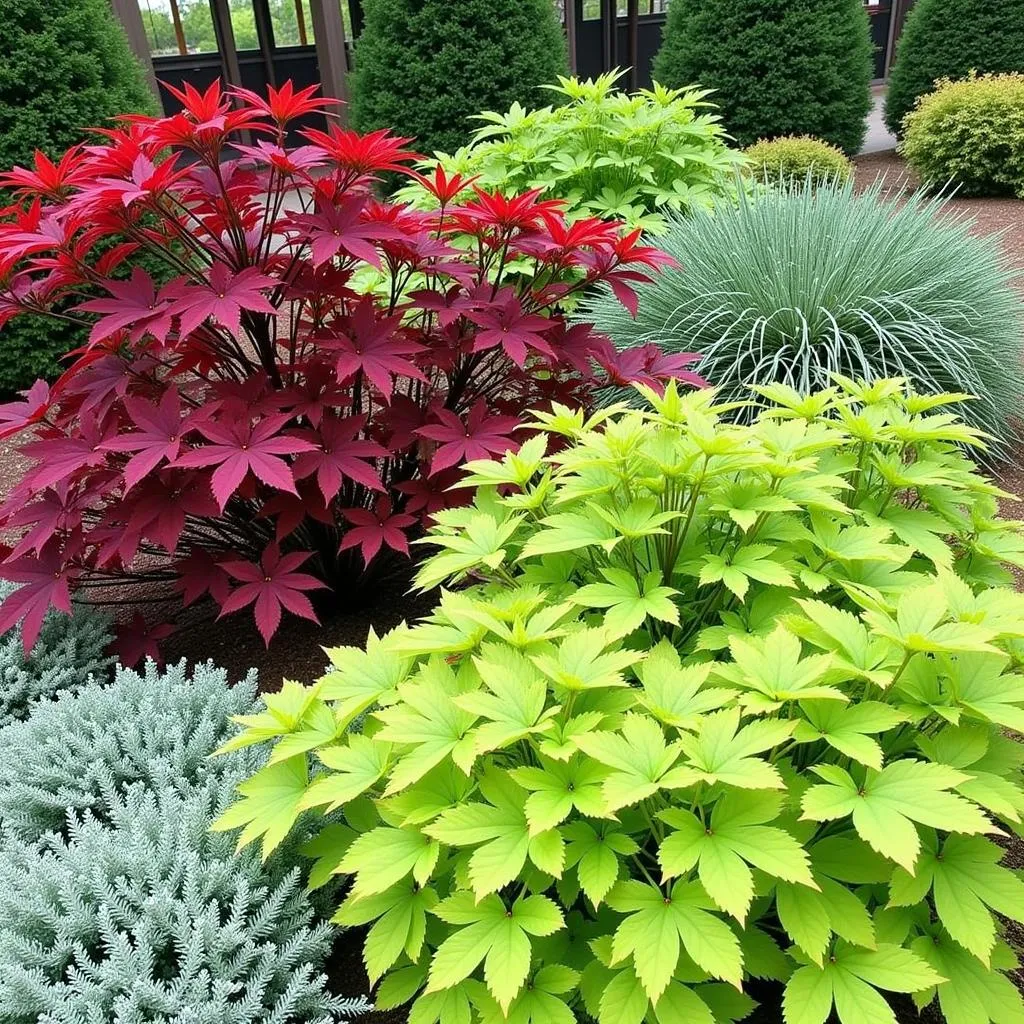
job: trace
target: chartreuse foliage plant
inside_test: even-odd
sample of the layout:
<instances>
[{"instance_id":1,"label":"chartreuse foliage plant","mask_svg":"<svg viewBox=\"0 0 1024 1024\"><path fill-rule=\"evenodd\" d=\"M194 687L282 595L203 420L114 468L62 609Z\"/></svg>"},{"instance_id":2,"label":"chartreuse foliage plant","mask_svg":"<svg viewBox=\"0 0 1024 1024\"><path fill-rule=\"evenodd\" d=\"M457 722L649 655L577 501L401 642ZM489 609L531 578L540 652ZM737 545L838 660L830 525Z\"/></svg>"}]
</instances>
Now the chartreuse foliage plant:
<instances>
[{"instance_id":1,"label":"chartreuse foliage plant","mask_svg":"<svg viewBox=\"0 0 1024 1024\"><path fill-rule=\"evenodd\" d=\"M1004 917L1024 917L1024 883L1001 863L996 837L1022 824L1021 750L1002 730L1024 727L1024 678L1020 673L1024 597L1013 590L1007 566L1024 564L1020 526L997 518L997 491L962 453L978 436L947 410L960 396L915 396L897 379L861 385L842 379L807 398L780 384L759 389L768 406L752 424L729 422L714 391L646 393L651 410L537 414L536 432L515 455L468 464L476 503L440 513L419 584L475 582L445 593L431 617L355 648L332 650L333 670L313 686L290 685L227 746L273 742L270 759L217 824L272 852L305 808L339 809L344 817L317 838L318 870L353 878L336 921L370 925L363 955L381 1007L410 1002L412 1024L597 1021L601 1024L722 1024L748 1015L750 979L785 981L786 1024L824 1024L834 1009L843 1024L895 1024L886 993L911 993L921 1007L937 999L949 1024L1024 1020L1024 1003L1004 973L1015 961L1002 937Z\"/></svg>"},{"instance_id":2,"label":"chartreuse foliage plant","mask_svg":"<svg viewBox=\"0 0 1024 1024\"><path fill-rule=\"evenodd\" d=\"M785 184L815 188L831 184L846 184L853 172L853 162L838 148L811 136L790 136L771 140L761 140L746 149L745 153L750 165L750 171L756 179L767 185Z\"/></svg>"},{"instance_id":3,"label":"chartreuse foliage plant","mask_svg":"<svg viewBox=\"0 0 1024 1024\"><path fill-rule=\"evenodd\" d=\"M530 109L515 103L507 113L487 112L477 116L484 125L475 131L473 142L451 154L436 154L446 172L472 177L480 188L520 192L539 188L548 196L564 199L575 214L620 219L658 234L665 228L664 212L711 206L715 199L735 193L735 170L744 163L742 156L728 147L728 139L706 91L695 88L669 89L659 85L631 94L618 90L615 83L622 73L611 72L592 80L559 77L559 84L545 87L554 95L556 105ZM437 205L430 191L413 183L401 193L418 204ZM434 169L434 161L422 165L424 173Z\"/></svg>"},{"instance_id":4,"label":"chartreuse foliage plant","mask_svg":"<svg viewBox=\"0 0 1024 1024\"><path fill-rule=\"evenodd\" d=\"M1024 199L1024 74L972 75L960 81L940 80L934 91L920 98L915 107L904 119L904 137L900 149L914 172L926 183L941 188L952 184L964 195L1016 194Z\"/></svg>"}]
</instances>

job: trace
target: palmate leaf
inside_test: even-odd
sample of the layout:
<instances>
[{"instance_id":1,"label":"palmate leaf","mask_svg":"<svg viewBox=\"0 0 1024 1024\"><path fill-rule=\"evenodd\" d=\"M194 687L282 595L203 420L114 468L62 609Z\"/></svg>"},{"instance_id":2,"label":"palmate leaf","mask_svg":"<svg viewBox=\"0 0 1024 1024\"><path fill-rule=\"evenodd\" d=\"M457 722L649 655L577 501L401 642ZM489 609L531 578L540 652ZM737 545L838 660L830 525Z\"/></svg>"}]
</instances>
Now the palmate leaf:
<instances>
[{"instance_id":1,"label":"palmate leaf","mask_svg":"<svg viewBox=\"0 0 1024 1024\"><path fill-rule=\"evenodd\" d=\"M300 804L308 783L308 774L305 754L296 756L265 767L237 786L241 799L227 808L211 825L211 831L229 831L242 827L238 845L240 849L262 837L261 853L264 860L283 841L301 813Z\"/></svg>"},{"instance_id":2,"label":"palmate leaf","mask_svg":"<svg viewBox=\"0 0 1024 1024\"><path fill-rule=\"evenodd\" d=\"M615 649L615 639L605 628L580 629L565 637L559 644L557 653L533 655L531 660L553 683L570 691L578 691L627 686L623 671L641 661L644 656L642 651Z\"/></svg>"},{"instance_id":3,"label":"palmate leaf","mask_svg":"<svg viewBox=\"0 0 1024 1024\"><path fill-rule=\"evenodd\" d=\"M555 904L545 896L535 895L516 900L509 908L497 895L489 895L478 903L471 893L460 890L434 907L432 912L448 924L461 927L441 943L433 957L427 987L428 993L455 986L470 976L483 961L486 986L505 1013L528 977L531 958L530 936L547 936L564 926L563 915Z\"/></svg>"},{"instance_id":4,"label":"palmate leaf","mask_svg":"<svg viewBox=\"0 0 1024 1024\"><path fill-rule=\"evenodd\" d=\"M438 843L419 830L381 826L362 833L351 845L338 865L337 872L356 874L350 897L353 902L377 895L397 884L411 874L416 883L421 886L427 882L437 862L439 851Z\"/></svg>"},{"instance_id":5,"label":"palmate leaf","mask_svg":"<svg viewBox=\"0 0 1024 1024\"><path fill-rule=\"evenodd\" d=\"M730 792L716 803L707 825L689 810L670 808L659 812L659 817L674 829L660 844L658 855L664 879L687 874L696 866L701 883L716 904L742 922L745 918L754 894L754 880L750 865L778 878L818 889L812 876L807 854L799 842L783 829L765 825L779 816L783 800L774 794L748 792Z\"/></svg>"},{"instance_id":6,"label":"palmate leaf","mask_svg":"<svg viewBox=\"0 0 1024 1024\"><path fill-rule=\"evenodd\" d=\"M505 1011L482 985L482 991L475 991L471 998L480 1018L480 1024L576 1024L577 1017L563 998L575 988L579 977L577 972L557 964L544 965L532 975L524 988Z\"/></svg>"},{"instance_id":7,"label":"palmate leaf","mask_svg":"<svg viewBox=\"0 0 1024 1024\"><path fill-rule=\"evenodd\" d=\"M912 942L911 949L947 981L938 984L936 991L940 1008L945 1024L1024 1024L1024 998L1011 979L1001 972L1015 966L1015 956L1003 946L998 970L990 970L974 956L944 933L935 935L923 935ZM915 998L919 1005L932 1000L929 991L921 999Z\"/></svg>"},{"instance_id":8,"label":"palmate leaf","mask_svg":"<svg viewBox=\"0 0 1024 1024\"><path fill-rule=\"evenodd\" d=\"M354 733L347 736L347 744L323 748L318 751L318 759L332 771L313 780L299 802L300 809L325 806L325 814L339 808L360 796L379 781L389 767L391 755L391 745Z\"/></svg>"},{"instance_id":9,"label":"palmate leaf","mask_svg":"<svg viewBox=\"0 0 1024 1024\"><path fill-rule=\"evenodd\" d=\"M542 758L540 766L522 766L509 770L511 778L530 793L524 808L532 836L557 826L575 809L582 815L599 818L605 815L605 802L602 791L602 783L608 772L604 767L580 756L575 756L564 762Z\"/></svg>"},{"instance_id":10,"label":"palmate leaf","mask_svg":"<svg viewBox=\"0 0 1024 1024\"><path fill-rule=\"evenodd\" d=\"M336 923L348 926L358 926L374 922L367 935L363 955L371 985L393 966L403 953L415 962L419 957L425 938L427 921L426 915L438 902L437 894L430 887L420 888L406 880L376 895L358 899L348 898L331 919Z\"/></svg>"},{"instance_id":11,"label":"palmate leaf","mask_svg":"<svg viewBox=\"0 0 1024 1024\"><path fill-rule=\"evenodd\" d=\"M672 599L679 592L672 588L660 585L661 572L649 572L640 580L631 571L607 568L600 571L607 582L584 585L572 594L571 601L584 607L606 609L602 625L612 637L625 636L641 626L648 617L675 625L679 624L679 612Z\"/></svg>"},{"instance_id":12,"label":"palmate leaf","mask_svg":"<svg viewBox=\"0 0 1024 1024\"><path fill-rule=\"evenodd\" d=\"M712 975L739 987L742 979L742 958L739 942L727 925L713 914L714 905L698 883L677 881L667 896L656 887L637 881L617 882L608 896L608 905L616 912L629 915L618 926L613 940L612 966L632 955L636 976L650 1001L657 1002L668 986L683 949L698 966Z\"/></svg>"},{"instance_id":13,"label":"palmate leaf","mask_svg":"<svg viewBox=\"0 0 1024 1024\"><path fill-rule=\"evenodd\" d=\"M871 847L913 873L920 848L920 839L914 822L952 832L971 833L998 831L974 804L948 791L969 778L950 767L906 758L891 764L879 772L868 769L863 785L858 785L848 772L834 765L820 765L811 769L826 782L808 788L802 799L803 818L818 821L829 821L852 815L856 831Z\"/></svg>"},{"instance_id":14,"label":"palmate leaf","mask_svg":"<svg viewBox=\"0 0 1024 1024\"><path fill-rule=\"evenodd\" d=\"M793 738L799 744L823 740L846 756L877 771L881 771L883 760L882 748L872 735L886 732L905 720L906 716L891 706L880 702L866 701L847 706L834 701L801 701L800 710L805 717L797 725Z\"/></svg>"},{"instance_id":15,"label":"palmate leaf","mask_svg":"<svg viewBox=\"0 0 1024 1024\"><path fill-rule=\"evenodd\" d=\"M712 668L710 663L695 664L683 667L677 649L666 639L662 639L650 652L644 661L636 666L634 670L643 687L637 694L637 699L656 719L667 725L689 730L696 729L704 713L721 708L733 698L737 691L722 687L703 688Z\"/></svg>"},{"instance_id":16,"label":"palmate leaf","mask_svg":"<svg viewBox=\"0 0 1024 1024\"><path fill-rule=\"evenodd\" d=\"M635 841L613 824L602 823L595 827L583 820L576 820L563 827L562 834L568 841L566 852L566 867L575 866L582 890L596 907L600 905L617 880L620 872L620 857L629 856L638 852L639 848Z\"/></svg>"},{"instance_id":17,"label":"palmate leaf","mask_svg":"<svg viewBox=\"0 0 1024 1024\"><path fill-rule=\"evenodd\" d=\"M502 564L507 556L507 545L517 531L520 521L516 516L501 521L495 516L481 512L472 516L462 531L452 534L436 533L422 542L442 547L443 551L426 560L417 573L415 582L418 589L426 591L473 568L484 566L493 569Z\"/></svg>"},{"instance_id":18,"label":"palmate leaf","mask_svg":"<svg viewBox=\"0 0 1024 1024\"><path fill-rule=\"evenodd\" d=\"M897 603L895 618L880 610L866 610L863 617L875 634L888 639L910 653L925 652L940 653L979 652L999 653L990 643L997 635L997 631L980 624L948 621L948 608L945 596L940 585L926 588L904 590Z\"/></svg>"},{"instance_id":19,"label":"palmate leaf","mask_svg":"<svg viewBox=\"0 0 1024 1024\"><path fill-rule=\"evenodd\" d=\"M475 736L470 732L477 716L459 708L452 700L464 689L454 671L439 658L427 663L415 678L399 686L400 703L376 713L383 726L375 735L378 740L404 745L410 748L397 761L390 774L385 796L391 796L419 780L448 756L467 774L475 756Z\"/></svg>"},{"instance_id":20,"label":"palmate leaf","mask_svg":"<svg viewBox=\"0 0 1024 1024\"><path fill-rule=\"evenodd\" d=\"M679 743L667 744L662 726L646 716L633 713L625 715L619 733L608 731L585 733L575 738L576 745L592 758L611 769L601 786L607 814L647 798L662 788L687 785L697 779L689 774L678 780L672 769L680 754Z\"/></svg>"},{"instance_id":21,"label":"palmate leaf","mask_svg":"<svg viewBox=\"0 0 1024 1024\"><path fill-rule=\"evenodd\" d=\"M497 891L515 878L524 867L527 857L541 870L557 877L562 874L565 852L561 836L554 829L532 834L525 810L527 793L507 776L491 769L479 781L480 792L488 802L471 801L446 810L422 831L447 845L476 847L469 859L469 880L478 899Z\"/></svg>"},{"instance_id":22,"label":"palmate leaf","mask_svg":"<svg viewBox=\"0 0 1024 1024\"><path fill-rule=\"evenodd\" d=\"M849 672L852 677L867 679L881 688L888 686L892 678L892 670L887 670L886 663L890 650L888 643L872 638L864 624L851 612L815 599L797 599L808 619L793 617L786 621L787 627L803 639L820 648L831 651L838 657L838 665Z\"/></svg>"},{"instance_id":23,"label":"palmate leaf","mask_svg":"<svg viewBox=\"0 0 1024 1024\"><path fill-rule=\"evenodd\" d=\"M775 550L770 544L749 544L741 547L729 558L716 554L707 554L699 571L699 582L703 587L719 581L742 601L746 595L751 580L773 586L792 587L797 586L791 573L778 562L771 557Z\"/></svg>"},{"instance_id":24,"label":"palmate leaf","mask_svg":"<svg viewBox=\"0 0 1024 1024\"><path fill-rule=\"evenodd\" d=\"M551 726L550 720L562 710L556 705L545 709L548 688L546 680L525 655L508 646L500 644L485 644L481 656L473 658L473 662L486 688L468 691L453 698L453 703L470 714L484 720L473 728L475 753L480 754L505 747L535 733L548 731Z\"/></svg>"},{"instance_id":25,"label":"palmate leaf","mask_svg":"<svg viewBox=\"0 0 1024 1024\"><path fill-rule=\"evenodd\" d=\"M379 639L372 626L368 632L365 647L352 647L326 648L325 652L330 660L331 668L320 682L322 700L334 702L334 713L342 729L373 705L391 703L397 698L397 688L408 676L412 666L412 660L395 651L393 645L396 634L390 633Z\"/></svg>"},{"instance_id":26,"label":"palmate leaf","mask_svg":"<svg viewBox=\"0 0 1024 1024\"><path fill-rule=\"evenodd\" d=\"M685 753L685 761L662 782L667 788L684 786L694 782L720 783L746 789L783 789L784 784L778 770L766 760L753 756L780 744L790 737L796 725L796 721L772 720L757 720L740 728L740 709L727 709L705 715L695 735L683 734L677 742Z\"/></svg>"},{"instance_id":27,"label":"palmate leaf","mask_svg":"<svg viewBox=\"0 0 1024 1024\"><path fill-rule=\"evenodd\" d=\"M991 911L1018 921L1024 920L1024 883L1011 871L998 865L1005 852L995 844L979 836L950 835L938 850L933 836L925 845L913 876L900 867L895 870L890 887L890 906L916 906L932 891L936 912L949 935L988 967L997 937L997 924Z\"/></svg>"},{"instance_id":28,"label":"palmate leaf","mask_svg":"<svg viewBox=\"0 0 1024 1024\"><path fill-rule=\"evenodd\" d=\"M827 678L842 677L830 655L821 654L802 657L801 640L781 626L764 638L731 638L729 646L733 661L714 667L716 679L735 685L746 691L739 699L742 705L756 713L775 711L787 702L807 699L847 701L847 695L840 690L823 682Z\"/></svg>"},{"instance_id":29,"label":"palmate leaf","mask_svg":"<svg viewBox=\"0 0 1024 1024\"><path fill-rule=\"evenodd\" d=\"M943 980L925 960L904 948L888 944L881 945L875 950L861 950L840 942L825 966L809 965L799 968L787 983L783 1007L785 1024L825 1024L834 1006L841 1024L898 1024L894 1012L877 990L911 993L927 989Z\"/></svg>"},{"instance_id":30,"label":"palmate leaf","mask_svg":"<svg viewBox=\"0 0 1024 1024\"><path fill-rule=\"evenodd\" d=\"M1010 660L1001 654L971 654L962 654L948 660L951 677L956 681L953 690L955 701L970 717L987 721L1018 731L1024 731L1024 676L1008 670Z\"/></svg>"}]
</instances>

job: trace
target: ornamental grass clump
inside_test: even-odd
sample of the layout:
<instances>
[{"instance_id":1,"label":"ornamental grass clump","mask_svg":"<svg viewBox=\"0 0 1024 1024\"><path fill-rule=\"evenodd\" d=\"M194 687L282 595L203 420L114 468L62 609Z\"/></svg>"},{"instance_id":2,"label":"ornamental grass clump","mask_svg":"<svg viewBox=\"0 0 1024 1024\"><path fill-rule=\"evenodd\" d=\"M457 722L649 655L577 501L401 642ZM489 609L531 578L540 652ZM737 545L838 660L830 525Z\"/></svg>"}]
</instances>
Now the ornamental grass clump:
<instances>
[{"instance_id":1,"label":"ornamental grass clump","mask_svg":"<svg viewBox=\"0 0 1024 1024\"><path fill-rule=\"evenodd\" d=\"M541 413L520 452L466 466L477 492L473 506L440 512L419 586L450 585L431 617L366 644L328 652L335 667L319 683L277 694L232 745L272 743L271 763L247 781L217 825L270 852L305 808L338 809L348 823L320 837L318 870L352 878L335 920L369 926L363 955L380 1007L411 1003L410 1020L624 1024L732 1021L750 1014L753 978L785 983L785 1024L824 1024L834 1010L843 1024L896 1024L886 993L910 993L921 1008L936 1000L948 1024L1003 1024L1024 1014L1024 1002L1005 972L1015 964L1003 920L1024 918L1024 882L1002 864L999 838L1022 827L1024 752L1003 730L1024 728L1024 596L1014 590L1008 566L1024 565L1024 533L997 516L998 491L962 453L979 437L952 412L959 397L915 394L900 379L861 384L843 379L807 397L776 383L747 396L767 406L751 424L735 424L714 391L645 393L651 409Z\"/></svg>"},{"instance_id":2,"label":"ornamental grass clump","mask_svg":"<svg viewBox=\"0 0 1024 1024\"><path fill-rule=\"evenodd\" d=\"M666 259L616 224L588 217L568 225L561 206L530 193L512 198L481 191L455 204L466 183L439 170L426 182L441 206L429 213L377 200L374 189L383 173L408 174L406 142L383 131L364 136L337 127L302 130L303 145L288 145L290 124L330 104L288 83L264 97L214 84L204 93L185 87L181 112L162 118L139 117L104 131L96 143L0 176L23 200L0 219L0 321L74 304L73 318L89 324L89 341L53 388L38 382L21 401L0 406L0 437L23 432L29 469L0 505L0 527L27 535L0 563L0 576L24 584L0 608L0 630L50 604L69 611L70 590L119 583L178 590L184 605L207 598L222 616L249 608L268 643L284 613L316 618L310 596L329 589L336 604L360 599L359 586L408 557L408 544L436 510L458 500L458 463L514 448L522 411L560 396L586 398L600 378L657 380L679 373L689 359L663 359L655 347L623 361L606 339L566 324L562 304L602 281L632 304L632 287ZM157 281L138 263L144 255L160 261L169 278ZM85 257L114 237L125 240L92 264Z\"/></svg>"},{"instance_id":3,"label":"ornamental grass clump","mask_svg":"<svg viewBox=\"0 0 1024 1024\"><path fill-rule=\"evenodd\" d=\"M857 195L852 181L839 189L804 190L801 183L769 190L755 198L676 220L658 244L678 262L641 290L638 316L620 315L611 296L599 294L583 303L580 313L624 349L655 341L667 351L698 351L702 356L696 367L729 402L745 400L749 386L782 382L806 394L829 385L834 372L870 381L897 374L908 379L919 393L937 395L950 390L975 396L959 410L965 422L994 436L991 456L1006 456L1013 441L1024 395L1024 306L1013 283L1018 277L996 238L972 235L972 221L949 210L947 197L908 196L898 204L885 200L882 180Z\"/></svg>"},{"instance_id":4,"label":"ornamental grass clump","mask_svg":"<svg viewBox=\"0 0 1024 1024\"><path fill-rule=\"evenodd\" d=\"M694 88L668 89L658 85L629 95L615 86L622 73L611 72L592 80L559 78L559 84L546 86L557 102L552 106L530 109L516 103L507 113L487 112L475 117L484 124L475 131L473 142L451 154L436 154L445 171L470 177L479 187L516 192L539 189L547 196L566 200L571 215L619 219L659 235L665 228L664 213L710 206L715 199L734 195L737 169L745 164L741 155L732 149L706 90ZM437 205L429 190L415 183L400 194L421 205Z\"/></svg>"}]
</instances>

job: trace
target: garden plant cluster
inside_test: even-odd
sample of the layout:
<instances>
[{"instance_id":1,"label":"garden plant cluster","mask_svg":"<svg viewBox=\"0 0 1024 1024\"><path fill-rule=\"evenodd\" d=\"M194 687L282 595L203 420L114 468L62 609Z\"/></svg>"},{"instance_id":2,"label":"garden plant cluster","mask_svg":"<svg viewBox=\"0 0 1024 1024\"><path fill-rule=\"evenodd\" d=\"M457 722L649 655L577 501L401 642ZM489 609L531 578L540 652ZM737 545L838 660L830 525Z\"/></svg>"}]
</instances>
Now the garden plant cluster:
<instances>
[{"instance_id":1,"label":"garden plant cluster","mask_svg":"<svg viewBox=\"0 0 1024 1024\"><path fill-rule=\"evenodd\" d=\"M567 77L554 5L533 0L489 35L489 4L368 0L351 131L313 88L171 90L182 109L159 117L141 101L88 137L9 160L0 180L0 325L14 352L50 317L65 368L0 405L0 439L15 440L28 468L0 505L0 1024L338 1024L376 1010L409 1024L714 1024L769 1019L791 1024L896 1024L926 1006L948 1024L1024 1024L1014 929L1024 921L1024 881L1012 860L1024 831L1024 660L1024 528L1003 516L992 467L1018 452L1024 312L1007 256L933 194L951 180L977 194L1020 192L1021 66L943 63L948 25L922 0L909 17L891 104L922 192L890 204L883 183L856 190L849 158L862 138L870 54L861 0L672 2L654 88L630 96L613 73L591 82ZM160 666L161 648L187 606L253 619L266 644L287 644L284 617L335 617L396 575L433 604L426 616L326 650L321 679L231 679L211 662ZM750 68L773 46L787 51L752 98ZM357 950L370 987L353 984L346 951ZM422 84L458 73L465 88L429 91ZM515 93L532 72L548 92Z\"/></svg>"}]
</instances>

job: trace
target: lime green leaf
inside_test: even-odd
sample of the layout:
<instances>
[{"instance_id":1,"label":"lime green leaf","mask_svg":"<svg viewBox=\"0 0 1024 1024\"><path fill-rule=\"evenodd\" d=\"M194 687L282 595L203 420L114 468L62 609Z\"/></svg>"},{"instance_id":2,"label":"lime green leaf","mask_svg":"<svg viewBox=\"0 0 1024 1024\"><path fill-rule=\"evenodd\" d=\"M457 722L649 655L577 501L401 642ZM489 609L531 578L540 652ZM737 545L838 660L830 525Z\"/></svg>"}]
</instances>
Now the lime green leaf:
<instances>
[{"instance_id":1,"label":"lime green leaf","mask_svg":"<svg viewBox=\"0 0 1024 1024\"><path fill-rule=\"evenodd\" d=\"M712 784L719 782L745 789L780 789L785 787L776 768L765 760L752 756L782 743L790 736L796 725L796 721L758 720L740 728L740 709L728 709L705 715L695 737L684 733L677 742L686 754L687 762L662 779L662 785L666 788L685 786L695 781L703 781Z\"/></svg>"},{"instance_id":2,"label":"lime green leaf","mask_svg":"<svg viewBox=\"0 0 1024 1024\"><path fill-rule=\"evenodd\" d=\"M817 888L810 872L808 857L800 843L782 829L765 826L781 812L781 799L758 793L739 792L727 794L716 803L707 828L692 812L673 807L659 813L659 817L675 829L661 844L658 855L665 879L688 873L696 864L700 879L709 895L721 908L741 921L746 917L754 892L752 865L775 877Z\"/></svg>"},{"instance_id":3,"label":"lime green leaf","mask_svg":"<svg viewBox=\"0 0 1024 1024\"><path fill-rule=\"evenodd\" d=\"M531 836L555 827L563 821L574 808L584 815L591 817L602 817L605 812L605 803L600 789L607 772L605 768L577 755L566 762L543 759L540 767L519 767L508 772L515 782L530 792L525 804L525 813L530 826Z\"/></svg>"},{"instance_id":4,"label":"lime green leaf","mask_svg":"<svg viewBox=\"0 0 1024 1024\"><path fill-rule=\"evenodd\" d=\"M648 617L678 625L679 619L678 610L672 599L679 593L672 588L660 585L661 575L658 571L648 573L640 580L633 573L622 569L605 568L600 571L607 582L590 584L581 587L572 596L572 601L584 607L608 609L604 618L604 627L613 637L626 636L644 623Z\"/></svg>"},{"instance_id":5,"label":"lime green leaf","mask_svg":"<svg viewBox=\"0 0 1024 1024\"><path fill-rule=\"evenodd\" d=\"M328 747L318 751L318 757L331 772L314 780L301 799L299 807L303 809L327 805L326 812L330 812L358 797L375 784L387 771L392 746L358 734L349 734L345 745Z\"/></svg>"},{"instance_id":6,"label":"lime green leaf","mask_svg":"<svg viewBox=\"0 0 1024 1024\"><path fill-rule=\"evenodd\" d=\"M290 759L266 766L237 787L242 799L229 807L211 825L212 831L228 831L242 827L238 842L239 849L262 837L262 855L264 860L284 839L301 813L300 804L308 783L306 755L298 755Z\"/></svg>"},{"instance_id":7,"label":"lime green leaf","mask_svg":"<svg viewBox=\"0 0 1024 1024\"><path fill-rule=\"evenodd\" d=\"M774 586L795 587L795 582L789 571L771 557L776 550L769 544L750 544L741 547L729 557L712 553L704 556L699 574L699 582L703 587L720 581L742 601L745 596L751 580Z\"/></svg>"},{"instance_id":8,"label":"lime green leaf","mask_svg":"<svg viewBox=\"0 0 1024 1024\"><path fill-rule=\"evenodd\" d=\"M632 968L618 972L606 986L600 1000L600 1008L598 1016L599 1024L641 1024L646 1016L649 1002L646 992L635 971Z\"/></svg>"},{"instance_id":9,"label":"lime green leaf","mask_svg":"<svg viewBox=\"0 0 1024 1024\"><path fill-rule=\"evenodd\" d=\"M638 714L626 714L620 732L592 732L577 737L576 744L588 755L612 770L606 775L602 788L607 814L643 800L657 792L679 755L677 745L667 745L662 727L652 719Z\"/></svg>"},{"instance_id":10,"label":"lime green leaf","mask_svg":"<svg viewBox=\"0 0 1024 1024\"><path fill-rule=\"evenodd\" d=\"M556 654L533 655L532 661L553 683L570 691L578 691L627 686L622 671L642 660L643 652L633 650L606 650L615 640L604 628L581 629L566 637L560 644Z\"/></svg>"},{"instance_id":11,"label":"lime green leaf","mask_svg":"<svg viewBox=\"0 0 1024 1024\"><path fill-rule=\"evenodd\" d=\"M683 667L677 650L667 639L662 639L650 652L645 660L636 667L635 671L642 684L638 699L652 715L664 724L688 730L695 729L706 712L719 709L731 700L737 691L725 688L702 688L711 670L711 664L699 664Z\"/></svg>"},{"instance_id":12,"label":"lime green leaf","mask_svg":"<svg viewBox=\"0 0 1024 1024\"><path fill-rule=\"evenodd\" d=\"M807 789L802 802L803 818L818 821L833 820L851 814L856 831L874 849L912 872L920 850L920 841L914 822L954 832L973 833L992 831L994 827L977 807L961 797L947 791L967 779L962 773L942 765L908 759L895 762L880 772L868 770L864 784L859 786L848 773L835 766L820 766L814 769L826 782Z\"/></svg>"},{"instance_id":13,"label":"lime green leaf","mask_svg":"<svg viewBox=\"0 0 1024 1024\"><path fill-rule=\"evenodd\" d=\"M405 745L411 748L399 758L391 772L385 795L391 795L418 781L447 757L451 757L459 767L468 772L473 760L475 738L470 732L477 716L458 707L452 699L461 693L460 683L451 668L442 662L433 661L413 679L399 686L401 702L376 713L383 726L376 735L377 740Z\"/></svg>"},{"instance_id":14,"label":"lime green leaf","mask_svg":"<svg viewBox=\"0 0 1024 1024\"><path fill-rule=\"evenodd\" d=\"M1005 851L983 837L951 835L945 840L940 853L929 845L924 849L913 877L900 868L896 869L891 883L890 902L897 906L915 905L925 899L929 890L933 891L936 912L949 935L988 966L996 942L998 925L989 910L1018 921L1024 920L1024 883L1011 871L998 865Z\"/></svg>"},{"instance_id":15,"label":"lime green leaf","mask_svg":"<svg viewBox=\"0 0 1024 1024\"><path fill-rule=\"evenodd\" d=\"M883 753L878 742L870 738L870 734L884 733L906 719L903 713L889 705L878 702L866 701L850 706L844 706L834 701L805 701L800 706L806 720L800 721L794 733L795 743L807 743L822 740L849 757L878 771L882 769Z\"/></svg>"},{"instance_id":16,"label":"lime green leaf","mask_svg":"<svg viewBox=\"0 0 1024 1024\"><path fill-rule=\"evenodd\" d=\"M528 977L531 955L530 935L543 936L552 934L564 925L561 912L547 896L535 895L517 900L509 907L496 895L489 895L477 904L471 892L459 891L434 907L433 913L449 924L462 926L441 943L432 960L427 989L428 993L455 986L467 978L483 963L485 981L490 992L506 1012Z\"/></svg>"},{"instance_id":17,"label":"lime green leaf","mask_svg":"<svg viewBox=\"0 0 1024 1024\"><path fill-rule=\"evenodd\" d=\"M357 900L383 892L410 874L422 885L428 880L437 861L439 846L418 830L381 826L359 836L349 848L339 866L341 872L354 873L356 878L349 898Z\"/></svg>"},{"instance_id":18,"label":"lime green leaf","mask_svg":"<svg viewBox=\"0 0 1024 1024\"><path fill-rule=\"evenodd\" d=\"M668 985L679 959L680 943L692 960L711 975L739 987L742 976L742 958L738 940L729 927L712 913L714 906L699 884L682 881L676 882L668 896L656 887L635 881L620 881L608 895L608 904L615 911L628 915L619 925L613 940L613 965L632 955L637 976L651 1001L657 1001Z\"/></svg>"},{"instance_id":19,"label":"lime green leaf","mask_svg":"<svg viewBox=\"0 0 1024 1024\"><path fill-rule=\"evenodd\" d=\"M694 990L677 982L671 982L655 1005L655 1018L659 1024L679 1024L684 1021L688 1024L716 1024L715 1016L707 1005Z\"/></svg>"},{"instance_id":20,"label":"lime green leaf","mask_svg":"<svg viewBox=\"0 0 1024 1024\"><path fill-rule=\"evenodd\" d=\"M576 866L581 889L597 908L618 879L620 867L619 857L635 854L639 848L634 840L619 830L615 825L603 823L596 828L585 821L573 821L561 831L569 842L566 851L566 866Z\"/></svg>"},{"instance_id":21,"label":"lime green leaf","mask_svg":"<svg viewBox=\"0 0 1024 1024\"><path fill-rule=\"evenodd\" d=\"M412 661L393 650L394 633L378 638L372 627L368 634L365 649L360 647L346 647L325 649L334 669L321 679L322 688L320 694L323 700L335 702L335 710L339 726L345 726L374 704L394 702L397 686L406 679L412 666Z\"/></svg>"},{"instance_id":22,"label":"lime green leaf","mask_svg":"<svg viewBox=\"0 0 1024 1024\"><path fill-rule=\"evenodd\" d=\"M465 711L486 721L474 728L474 750L479 754L505 747L536 732L545 732L549 727L549 720L561 710L556 706L546 709L547 682L521 652L502 644L486 644L482 656L472 659L486 688L467 692L453 698L453 702Z\"/></svg>"},{"instance_id":23,"label":"lime green leaf","mask_svg":"<svg viewBox=\"0 0 1024 1024\"><path fill-rule=\"evenodd\" d=\"M244 731L226 742L214 753L221 754L288 735L299 730L315 705L322 711L326 709L319 697L322 685L305 686L286 679L279 691L263 695L264 710L254 715L233 716L232 720L245 727ZM334 726L334 716L328 712L333 730Z\"/></svg>"}]
</instances>

